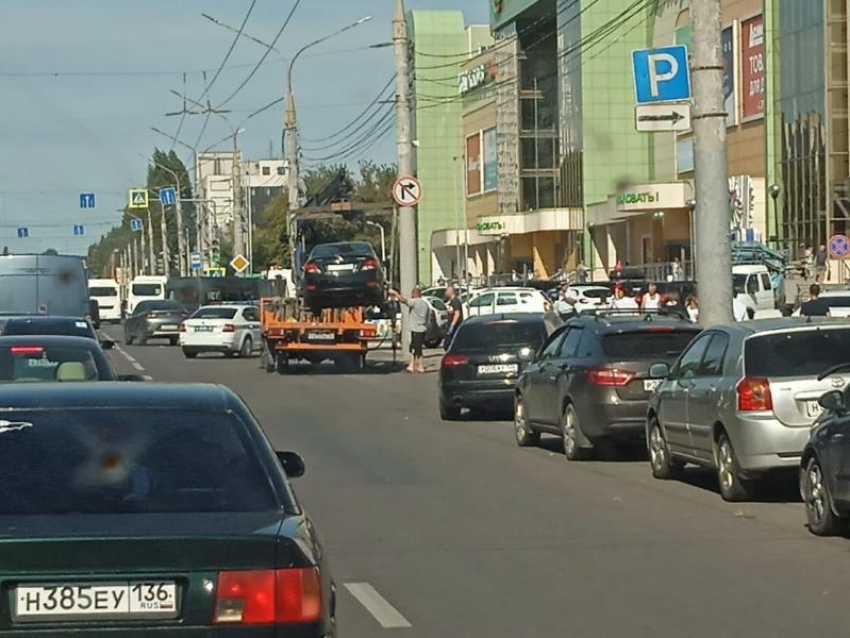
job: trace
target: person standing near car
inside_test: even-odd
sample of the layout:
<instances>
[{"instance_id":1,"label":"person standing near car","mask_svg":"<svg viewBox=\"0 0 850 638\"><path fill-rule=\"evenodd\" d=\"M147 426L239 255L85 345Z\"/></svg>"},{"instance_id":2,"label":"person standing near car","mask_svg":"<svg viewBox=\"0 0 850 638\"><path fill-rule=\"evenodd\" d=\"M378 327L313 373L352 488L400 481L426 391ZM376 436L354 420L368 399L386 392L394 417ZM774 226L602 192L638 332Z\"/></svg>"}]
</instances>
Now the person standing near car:
<instances>
[{"instance_id":1,"label":"person standing near car","mask_svg":"<svg viewBox=\"0 0 850 638\"><path fill-rule=\"evenodd\" d=\"M825 245L820 245L817 253L815 259L816 283L820 284L824 282L826 276L828 257L828 253Z\"/></svg>"},{"instance_id":2,"label":"person standing near car","mask_svg":"<svg viewBox=\"0 0 850 638\"><path fill-rule=\"evenodd\" d=\"M637 302L633 297L626 295L626 292L622 285L617 285L614 290L614 298L610 304L610 309L622 311L631 310L639 310L639 306Z\"/></svg>"},{"instance_id":3,"label":"person standing near car","mask_svg":"<svg viewBox=\"0 0 850 638\"><path fill-rule=\"evenodd\" d=\"M641 301L641 308L646 312L655 312L659 310L661 305L661 296L658 292L657 285L654 283L649 283L647 293L643 297Z\"/></svg>"},{"instance_id":4,"label":"person standing near car","mask_svg":"<svg viewBox=\"0 0 850 638\"><path fill-rule=\"evenodd\" d=\"M800 312L801 316L815 317L813 316L830 317L830 306L827 300L819 298L821 290L819 284L815 283L810 286L810 299L801 305Z\"/></svg>"},{"instance_id":5,"label":"person standing near car","mask_svg":"<svg viewBox=\"0 0 850 638\"><path fill-rule=\"evenodd\" d=\"M459 327L463 320L463 305L455 285L453 285L447 288L446 293L447 303L449 311L448 323L446 331L445 346L447 350L455 333Z\"/></svg>"},{"instance_id":6,"label":"person standing near car","mask_svg":"<svg viewBox=\"0 0 850 638\"><path fill-rule=\"evenodd\" d=\"M406 298L397 291L390 289L387 293L409 308L409 323L411 334L411 360L405 371L411 373L425 373L423 350L431 309L427 301L422 298L420 289L416 287L412 291L410 300Z\"/></svg>"}]
</instances>

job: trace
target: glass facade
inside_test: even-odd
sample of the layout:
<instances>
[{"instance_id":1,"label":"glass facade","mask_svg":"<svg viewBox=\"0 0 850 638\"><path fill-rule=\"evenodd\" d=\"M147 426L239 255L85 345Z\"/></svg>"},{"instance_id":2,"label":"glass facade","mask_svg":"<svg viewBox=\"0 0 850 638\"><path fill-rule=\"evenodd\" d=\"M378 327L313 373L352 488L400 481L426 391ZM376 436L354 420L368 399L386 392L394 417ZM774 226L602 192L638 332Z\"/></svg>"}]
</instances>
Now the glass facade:
<instances>
[{"instance_id":1,"label":"glass facade","mask_svg":"<svg viewBox=\"0 0 850 638\"><path fill-rule=\"evenodd\" d=\"M560 180L561 200L564 206L578 208L584 205L583 183L582 86L582 72L581 55L565 55L566 52L579 50L581 43L581 5L573 0L559 0L558 7L559 82L561 107L560 116L560 136L562 151L560 170Z\"/></svg>"}]
</instances>

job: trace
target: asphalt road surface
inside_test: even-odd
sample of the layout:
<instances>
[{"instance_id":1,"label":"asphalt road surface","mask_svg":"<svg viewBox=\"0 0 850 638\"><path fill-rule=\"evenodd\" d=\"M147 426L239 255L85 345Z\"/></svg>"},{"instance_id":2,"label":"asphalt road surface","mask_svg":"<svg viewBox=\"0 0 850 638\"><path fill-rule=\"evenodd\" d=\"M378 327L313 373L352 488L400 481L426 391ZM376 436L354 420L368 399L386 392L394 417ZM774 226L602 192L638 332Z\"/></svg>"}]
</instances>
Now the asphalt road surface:
<instances>
[{"instance_id":1,"label":"asphalt road surface","mask_svg":"<svg viewBox=\"0 0 850 638\"><path fill-rule=\"evenodd\" d=\"M120 373L145 374L160 382L219 382L236 390L248 403L278 448L298 451L306 458L307 474L294 485L326 542L340 591L339 618L342 637L522 638L535 636L620 637L847 636L850 583L850 540L813 538L804 527L804 511L791 483L771 491L757 504L726 504L716 493L712 475L690 470L685 483L652 480L646 461L636 452L605 461L567 464L555 439L544 440L544 448L521 450L514 445L511 422L476 421L443 424L438 417L434 373L414 376L397 372L389 363L371 363L364 374L341 375L329 368L283 376L262 372L258 359L228 360L216 355L186 361L178 348L152 345L120 348L110 353ZM121 328L108 327L106 332L120 339Z\"/></svg>"}]
</instances>

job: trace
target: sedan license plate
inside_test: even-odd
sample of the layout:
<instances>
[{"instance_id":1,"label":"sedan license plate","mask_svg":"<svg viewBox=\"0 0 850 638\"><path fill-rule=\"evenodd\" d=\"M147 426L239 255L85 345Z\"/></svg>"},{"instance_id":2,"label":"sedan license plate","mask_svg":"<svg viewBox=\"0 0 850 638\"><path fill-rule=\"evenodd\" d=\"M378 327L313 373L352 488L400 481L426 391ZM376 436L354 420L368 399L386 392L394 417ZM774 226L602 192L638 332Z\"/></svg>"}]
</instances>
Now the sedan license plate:
<instances>
[{"instance_id":1,"label":"sedan license plate","mask_svg":"<svg viewBox=\"0 0 850 638\"><path fill-rule=\"evenodd\" d=\"M328 265L327 268L329 272L335 272L354 271L354 264L338 264L336 265Z\"/></svg>"},{"instance_id":2,"label":"sedan license plate","mask_svg":"<svg viewBox=\"0 0 850 638\"><path fill-rule=\"evenodd\" d=\"M179 326L175 324L164 324L160 326L160 330L165 331L177 331L179 328Z\"/></svg>"},{"instance_id":3,"label":"sedan license plate","mask_svg":"<svg viewBox=\"0 0 850 638\"><path fill-rule=\"evenodd\" d=\"M644 383L644 390L647 392L652 392L660 385L661 381L660 379L656 379L652 380L644 380L643 385Z\"/></svg>"},{"instance_id":4,"label":"sedan license plate","mask_svg":"<svg viewBox=\"0 0 850 638\"><path fill-rule=\"evenodd\" d=\"M335 333L330 331L313 331L311 332L307 332L306 337L308 341L329 342L334 342L336 338Z\"/></svg>"},{"instance_id":5,"label":"sedan license plate","mask_svg":"<svg viewBox=\"0 0 850 638\"><path fill-rule=\"evenodd\" d=\"M822 411L821 407L817 401L812 400L810 401L804 401L804 405L806 416L810 418L816 418L820 415Z\"/></svg>"},{"instance_id":6,"label":"sedan license plate","mask_svg":"<svg viewBox=\"0 0 850 638\"><path fill-rule=\"evenodd\" d=\"M477 371L479 375L504 374L515 374L518 370L518 364L493 364L491 365L482 365L478 366Z\"/></svg>"},{"instance_id":7,"label":"sedan license plate","mask_svg":"<svg viewBox=\"0 0 850 638\"><path fill-rule=\"evenodd\" d=\"M194 332L211 332L213 331L213 327L211 326L195 326L194 328Z\"/></svg>"},{"instance_id":8,"label":"sedan license plate","mask_svg":"<svg viewBox=\"0 0 850 638\"><path fill-rule=\"evenodd\" d=\"M51 585L27 585L15 587L14 596L14 617L17 622L36 622L70 620L99 620L153 618L169 619L178 617L177 598L177 588L174 581L123 581L106 583L71 583Z\"/></svg>"}]
</instances>

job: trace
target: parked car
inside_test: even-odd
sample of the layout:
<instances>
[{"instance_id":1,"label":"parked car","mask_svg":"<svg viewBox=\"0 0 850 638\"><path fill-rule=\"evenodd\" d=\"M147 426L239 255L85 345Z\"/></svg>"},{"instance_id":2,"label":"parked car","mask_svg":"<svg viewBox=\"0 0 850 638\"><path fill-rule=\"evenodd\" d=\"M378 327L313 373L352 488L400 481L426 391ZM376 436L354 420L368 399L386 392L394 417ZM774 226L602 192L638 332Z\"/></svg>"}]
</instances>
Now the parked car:
<instances>
[{"instance_id":1,"label":"parked car","mask_svg":"<svg viewBox=\"0 0 850 638\"><path fill-rule=\"evenodd\" d=\"M756 312L756 317L762 317L768 312L776 310L777 306L777 300L773 288L773 283L767 267L762 265L733 265L733 288L735 296Z\"/></svg>"},{"instance_id":2,"label":"parked car","mask_svg":"<svg viewBox=\"0 0 850 638\"><path fill-rule=\"evenodd\" d=\"M686 462L714 469L717 473L721 496L730 502L750 499L758 481L774 470L794 470L798 467L813 424L821 411L818 400L825 392L850 383L850 370L842 370L821 378L823 371L846 362L850 346L850 324L830 319L767 319L716 327L704 332L683 353L671 370L666 363L654 364L650 370L651 377L663 379L650 401L646 427L652 474L659 479L679 477Z\"/></svg>"},{"instance_id":3,"label":"parked car","mask_svg":"<svg viewBox=\"0 0 850 638\"><path fill-rule=\"evenodd\" d=\"M447 301L446 292L448 286L432 286L421 291L423 297L432 298L437 298L443 302ZM461 284L454 286L461 295L471 291L473 287Z\"/></svg>"},{"instance_id":4,"label":"parked car","mask_svg":"<svg viewBox=\"0 0 850 638\"><path fill-rule=\"evenodd\" d=\"M639 299L647 288L648 282L645 272L640 268L627 266L623 268L610 271L609 275L609 279L612 285L619 285L624 287L629 295L634 296Z\"/></svg>"},{"instance_id":5,"label":"parked car","mask_svg":"<svg viewBox=\"0 0 850 638\"><path fill-rule=\"evenodd\" d=\"M518 379L515 396L515 430L517 444L522 447L537 444L543 433L562 437L567 460L590 459L595 448L604 442L643 438L648 397L659 382L650 378L649 369L652 363L659 361L673 362L701 330L693 324L676 318L656 315L628 316L611 315L577 317L570 320L550 337Z\"/></svg>"},{"instance_id":6,"label":"parked car","mask_svg":"<svg viewBox=\"0 0 850 638\"><path fill-rule=\"evenodd\" d=\"M460 417L462 409L481 410L509 410L513 402L514 384L526 363L545 340L550 330L543 316L535 314L516 313L482 316L468 319L461 324L441 362L438 381L440 414L443 420L455 420Z\"/></svg>"},{"instance_id":7,"label":"parked car","mask_svg":"<svg viewBox=\"0 0 850 638\"><path fill-rule=\"evenodd\" d=\"M248 357L263 344L259 309L253 305L233 304L231 305L213 305L200 308L180 325L179 343L186 358L195 358L198 354L208 352L217 352L229 357L239 356L243 358Z\"/></svg>"},{"instance_id":8,"label":"parked car","mask_svg":"<svg viewBox=\"0 0 850 638\"><path fill-rule=\"evenodd\" d=\"M848 400L848 388L842 386L823 394L818 401L824 412L812 430L804 450L800 466L800 491L805 505L808 525L811 532L822 537L845 533L850 519L850 475L847 471L850 461L850 404ZM850 364L842 364L839 369L824 370L820 376L833 374L850 368Z\"/></svg>"},{"instance_id":9,"label":"parked car","mask_svg":"<svg viewBox=\"0 0 850 638\"><path fill-rule=\"evenodd\" d=\"M87 337L47 335L18 335L0 337L0 384L15 383L72 382L89 381L109 381L118 380L113 367L96 341ZM131 380L129 376L121 379Z\"/></svg>"},{"instance_id":10,"label":"parked car","mask_svg":"<svg viewBox=\"0 0 850 638\"><path fill-rule=\"evenodd\" d=\"M544 313L548 310L550 303L545 294L533 288L506 287L485 289L474 293L464 302L464 313L465 317L502 313Z\"/></svg>"},{"instance_id":11,"label":"parked car","mask_svg":"<svg viewBox=\"0 0 850 638\"><path fill-rule=\"evenodd\" d=\"M449 310L447 305L444 301L437 297L423 295L423 297L428 303L431 309L431 317L438 329L432 334L426 334L425 346L429 348L436 348L440 346L445 336L445 328L448 323Z\"/></svg>"},{"instance_id":12,"label":"parked car","mask_svg":"<svg viewBox=\"0 0 850 638\"><path fill-rule=\"evenodd\" d=\"M574 300L573 306L578 313L589 310L596 310L606 308L611 298L612 292L608 287L596 285L573 285L568 288L566 295L568 299Z\"/></svg>"},{"instance_id":13,"label":"parked car","mask_svg":"<svg viewBox=\"0 0 850 638\"><path fill-rule=\"evenodd\" d=\"M11 385L0 388L0 404L4 405L0 473L5 492L0 508L4 524L3 551L15 559L4 561L4 633L8 636L146 636L293 636L319 638L336 635L336 591L324 547L314 526L295 496L289 480L304 474L304 461L295 453L274 450L245 403L223 386L94 383L44 386Z\"/></svg>"},{"instance_id":14,"label":"parked car","mask_svg":"<svg viewBox=\"0 0 850 638\"><path fill-rule=\"evenodd\" d=\"M178 345L180 325L189 316L184 307L179 302L168 300L156 301L148 300L139 302L136 306L131 316L126 319L124 326L124 340L127 345L131 345L135 342L142 346L150 339L168 339L171 345Z\"/></svg>"},{"instance_id":15,"label":"parked car","mask_svg":"<svg viewBox=\"0 0 850 638\"><path fill-rule=\"evenodd\" d=\"M370 243L364 242L339 242L317 245L312 251L303 268L302 292L305 305L316 314L322 309L355 306L381 305L384 300L384 275L381 264Z\"/></svg>"},{"instance_id":16,"label":"parked car","mask_svg":"<svg viewBox=\"0 0 850 638\"><path fill-rule=\"evenodd\" d=\"M824 290L820 293L819 298L826 300L829 305L830 317L838 317L845 318L850 317L850 290L834 290ZM798 308L794 311L793 316L797 317L801 316L801 310Z\"/></svg>"}]
</instances>

